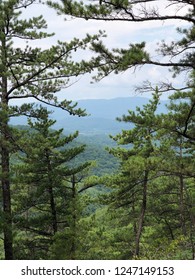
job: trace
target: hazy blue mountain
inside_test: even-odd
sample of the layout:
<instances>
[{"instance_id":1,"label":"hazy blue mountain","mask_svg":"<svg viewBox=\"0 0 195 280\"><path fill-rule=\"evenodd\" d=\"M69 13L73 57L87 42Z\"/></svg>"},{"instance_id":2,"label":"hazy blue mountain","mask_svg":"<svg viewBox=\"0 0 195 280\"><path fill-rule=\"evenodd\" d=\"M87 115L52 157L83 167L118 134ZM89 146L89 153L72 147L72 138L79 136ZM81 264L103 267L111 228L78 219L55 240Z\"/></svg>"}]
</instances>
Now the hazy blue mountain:
<instances>
[{"instance_id":1,"label":"hazy blue mountain","mask_svg":"<svg viewBox=\"0 0 195 280\"><path fill-rule=\"evenodd\" d=\"M121 97L123 98L105 99L78 100L78 107L85 108L88 114L93 118L97 118L110 119L115 120L116 117L119 117L128 112L128 110L135 110L137 106L141 107L145 104L148 103L149 99L148 98L140 97ZM160 106L159 107L160 111L164 110L165 105L166 101L162 101ZM60 113L62 117L62 114L60 110L55 110L55 112L56 116L60 117Z\"/></svg>"},{"instance_id":2,"label":"hazy blue mountain","mask_svg":"<svg viewBox=\"0 0 195 280\"><path fill-rule=\"evenodd\" d=\"M139 108L148 103L149 99L142 97L124 97L122 98L118 98L106 100L107 99L100 99L82 100L78 101L78 107L86 110L89 116L80 118L76 116L70 116L65 112L61 110L56 108L52 109L53 113L52 116L56 121L57 119L56 128L64 128L64 132L72 132L79 129L80 134L94 134L92 135L101 134L115 134L121 131L121 129L125 129L130 128L130 125L116 121L116 117L120 117L124 114L128 114L128 110L135 110L137 105ZM26 118L22 117L12 119L11 123L15 125L20 124L26 124ZM159 107L159 112L164 112L166 102L162 101Z\"/></svg>"}]
</instances>

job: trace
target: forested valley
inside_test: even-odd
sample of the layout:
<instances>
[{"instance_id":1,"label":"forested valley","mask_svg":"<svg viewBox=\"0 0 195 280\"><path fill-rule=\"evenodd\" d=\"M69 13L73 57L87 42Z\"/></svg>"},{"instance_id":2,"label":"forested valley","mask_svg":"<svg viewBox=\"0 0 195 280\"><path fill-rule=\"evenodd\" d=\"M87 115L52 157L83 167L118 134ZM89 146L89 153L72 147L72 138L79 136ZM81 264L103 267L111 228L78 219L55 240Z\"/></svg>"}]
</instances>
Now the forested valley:
<instances>
[{"instance_id":1,"label":"forested valley","mask_svg":"<svg viewBox=\"0 0 195 280\"><path fill-rule=\"evenodd\" d=\"M190 260L195 259L195 95L195 55L194 51L195 29L195 8L194 1L166 1L165 12L171 5L171 10L165 14L147 4L152 1L103 0L86 3L78 1L43 1L43 4L57 10L59 14L87 20L124 21L135 22L177 20L185 22L185 27L177 28L177 40L166 43L165 40L159 43L157 53L162 59L151 56L145 48L145 42L130 44L128 49L109 49L103 44L104 32L100 31L95 35L86 34L84 40L74 38L71 42L59 42L47 49L31 46L29 41L43 40L54 35L43 31L48 26L42 16L29 19L20 18L22 11L31 7L37 1L29 0L0 1L0 149L0 174L1 184L0 205L0 259L13 260L98 260L124 260L157 259ZM72 84L71 78L95 72L94 81L98 82L112 73L116 75L130 69L147 65L154 65L170 69L173 75L172 81L160 82L154 85L151 81L146 81L138 88L142 92L150 93L151 97L146 104L137 107L116 118L116 122L125 124L125 128L113 135L99 134L84 136L78 132L66 133L66 127L55 128L56 122L52 117L52 108L60 108L63 114L69 114L72 118L81 117L85 119L87 112L76 103L65 99L61 100L57 94L62 89L69 88ZM73 53L80 51L91 51L92 55L88 60L73 60ZM29 123L23 126L11 125L11 119L25 116ZM158 110L164 92L169 92L165 113ZM15 39L25 41L25 48L14 47ZM186 76L180 85L173 83L180 74ZM176 5L177 13L172 9ZM18 104L21 99L24 103ZM34 103L27 101L33 99Z\"/></svg>"}]
</instances>

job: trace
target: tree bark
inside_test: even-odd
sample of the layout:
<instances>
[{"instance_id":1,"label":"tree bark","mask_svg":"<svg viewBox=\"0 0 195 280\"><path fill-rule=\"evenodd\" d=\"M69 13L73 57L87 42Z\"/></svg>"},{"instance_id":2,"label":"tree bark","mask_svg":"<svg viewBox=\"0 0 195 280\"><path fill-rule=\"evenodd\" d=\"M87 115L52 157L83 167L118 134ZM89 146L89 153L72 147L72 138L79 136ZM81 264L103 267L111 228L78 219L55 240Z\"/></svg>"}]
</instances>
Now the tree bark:
<instances>
[{"instance_id":1,"label":"tree bark","mask_svg":"<svg viewBox=\"0 0 195 280\"><path fill-rule=\"evenodd\" d=\"M76 204L75 206L76 200L76 183L75 176L73 173L71 182L72 184L72 197L73 207L72 212L73 210L72 217L72 238L70 254L70 258L71 260L75 260L76 259L75 255L76 251L76 246L75 242L76 238L76 218L77 220L76 211Z\"/></svg>"},{"instance_id":2,"label":"tree bark","mask_svg":"<svg viewBox=\"0 0 195 280\"><path fill-rule=\"evenodd\" d=\"M55 200L54 198L53 187L52 169L49 154L47 150L46 153L47 163L48 181L49 182L48 189L49 196L50 202L50 207L52 219L52 224L53 232L54 236L55 234L58 230L57 219L57 214Z\"/></svg>"},{"instance_id":3,"label":"tree bark","mask_svg":"<svg viewBox=\"0 0 195 280\"><path fill-rule=\"evenodd\" d=\"M148 177L149 171L145 171L144 178L143 186L142 201L141 211L139 219L137 232L136 235L135 253L135 257L138 257L140 252L140 240L143 229L144 219L145 219L145 215L147 204L147 189Z\"/></svg>"},{"instance_id":4,"label":"tree bark","mask_svg":"<svg viewBox=\"0 0 195 280\"><path fill-rule=\"evenodd\" d=\"M1 149L2 167L2 176L1 181L2 185L3 203L3 223L4 239L4 243L5 259L8 260L12 260L13 258L12 237L12 223L11 202L10 188L9 169L9 152L6 146L6 143L5 145L3 144ZM2 136L3 140L4 143L6 136Z\"/></svg>"},{"instance_id":5,"label":"tree bark","mask_svg":"<svg viewBox=\"0 0 195 280\"><path fill-rule=\"evenodd\" d=\"M185 218L185 212L184 195L184 181L182 173L183 171L183 164L181 164L180 169L179 181L180 183L179 200L180 216L180 220L182 232L183 235L186 235L186 231ZM180 140L180 159L182 163L183 155L182 139L182 137Z\"/></svg>"},{"instance_id":6,"label":"tree bark","mask_svg":"<svg viewBox=\"0 0 195 280\"><path fill-rule=\"evenodd\" d=\"M5 259L8 260L12 260L13 258L13 252L12 243L13 239L12 234L12 223L11 202L10 181L10 169L9 140L9 129L8 125L7 112L5 107L7 106L2 97L2 104L3 110L2 108L1 130L1 174L2 193L3 203L3 227L4 241Z\"/></svg>"},{"instance_id":7,"label":"tree bark","mask_svg":"<svg viewBox=\"0 0 195 280\"><path fill-rule=\"evenodd\" d=\"M3 228L4 240L5 260L13 260L13 249L12 242L13 244L12 227L12 221L11 204L10 181L10 160L9 149L10 143L9 139L10 139L8 122L9 118L8 109L8 95L7 90L8 92L7 73L7 57L6 44L5 33L2 28L1 32L1 57L0 59L2 63L2 69L0 74L1 82L0 81L1 87L1 121L0 125L1 131L1 181L2 187L3 209Z\"/></svg>"}]
</instances>

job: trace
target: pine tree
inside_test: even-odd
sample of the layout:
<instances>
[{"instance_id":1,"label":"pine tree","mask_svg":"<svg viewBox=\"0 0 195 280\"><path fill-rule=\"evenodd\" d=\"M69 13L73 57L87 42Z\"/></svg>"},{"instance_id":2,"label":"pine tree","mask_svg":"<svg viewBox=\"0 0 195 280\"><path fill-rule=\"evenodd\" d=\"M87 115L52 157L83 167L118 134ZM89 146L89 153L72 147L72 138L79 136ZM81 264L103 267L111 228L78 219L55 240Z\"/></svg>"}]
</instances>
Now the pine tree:
<instances>
[{"instance_id":1,"label":"pine tree","mask_svg":"<svg viewBox=\"0 0 195 280\"><path fill-rule=\"evenodd\" d=\"M1 155L1 177L3 208L3 227L5 259L13 259L12 238L12 215L11 210L10 177L10 154L16 141L13 137L9 124L10 117L25 115L29 116L34 114L33 104L24 104L20 106L11 106L11 101L32 99L59 108L72 114L81 116L85 115L85 111L77 108L77 104L67 100L58 101L56 94L62 87L68 87L71 83L71 77L81 75L87 72L91 72L94 66L93 62L73 62L71 59L71 53L80 49L84 49L94 40L98 39L99 35L90 37L88 34L83 40L73 39L70 43L61 42L47 49L42 49L39 47L32 47L31 42L37 40L37 45L38 42L53 35L43 31L48 27L42 16L34 17L27 19L22 18L22 13L25 9L29 9L37 1L8 0L10 1L0 1L0 96L1 100L0 109ZM24 47L18 48L15 44L16 39L20 41Z\"/></svg>"},{"instance_id":2,"label":"pine tree","mask_svg":"<svg viewBox=\"0 0 195 280\"><path fill-rule=\"evenodd\" d=\"M123 130L122 133L112 137L119 145L128 145L130 148L124 148L120 147L109 149L110 153L121 159L121 169L120 174L111 179L111 185L117 187L114 197L115 204L119 207L128 207L132 210L130 215L133 217L134 222L135 242L133 256L138 257L140 253L140 239L143 231L148 199L148 188L153 176L156 177L156 167L158 160L156 152L157 148L155 142L155 122L156 120L155 115L159 101L159 94L157 90L153 95L153 99L148 104L144 106L143 110L137 107L136 112L130 111L128 115L118 118L119 121L123 121L129 123L133 123L135 127L131 130Z\"/></svg>"},{"instance_id":3,"label":"pine tree","mask_svg":"<svg viewBox=\"0 0 195 280\"><path fill-rule=\"evenodd\" d=\"M82 172L90 166L89 162L72 166L71 161L84 151L85 145L75 146L70 145L78 135L78 131L71 135L65 136L62 134L63 130L52 130L55 121L48 118L48 113L46 109L40 108L40 118L35 121L29 120L30 130L26 131L24 139L20 141L25 153L20 156L21 161L18 165L14 165L13 170L15 170L15 187L13 193L13 197L16 202L13 203L14 212L13 213L13 220L20 237L22 231L27 240L23 240L24 251L28 250L27 256L23 255L23 258L50 258L49 253L49 248L53 242L55 234L67 228L71 228L70 223L76 223L76 208L76 191L75 187L76 183L74 179L77 174ZM19 239L17 248L17 252L21 246ZM71 239L67 239L65 243L70 244ZM34 257L31 251L34 247ZM68 182L71 177L71 186ZM73 227L72 233L76 234ZM25 241L27 249L24 246Z\"/></svg>"},{"instance_id":4,"label":"pine tree","mask_svg":"<svg viewBox=\"0 0 195 280\"><path fill-rule=\"evenodd\" d=\"M108 201L112 207L124 210L121 214L120 221L121 225L129 227L129 236L131 240L129 244L129 252L125 257L132 258L136 257L154 259L152 258L189 259L194 258L194 213L191 206L194 199L194 194L192 189L194 174L193 168L194 164L194 147L192 140L183 136L186 129L186 135L193 137L193 126L194 110L189 114L193 101L193 93L188 93L189 99L183 102L182 93L176 93L171 96L171 100L175 100L167 107L170 111L166 114L157 114L156 112L159 101L159 95L157 90L152 99L142 110L138 107L135 112L129 111L129 116L128 114L117 120L133 123L134 128L130 130L123 130L119 135L112 137L118 143L118 147L108 150L121 161L120 168L117 174L105 178L105 184L114 190L108 194ZM186 119L187 111L189 116L187 126ZM181 94L181 102L177 101ZM134 236L134 243L132 243L132 236ZM123 147L120 145L128 145ZM184 93L186 98L187 93Z\"/></svg>"},{"instance_id":5,"label":"pine tree","mask_svg":"<svg viewBox=\"0 0 195 280\"><path fill-rule=\"evenodd\" d=\"M166 44L166 39L158 43L156 49L156 53L151 55L146 49L147 42L130 43L128 48L117 48L113 46L113 49L107 48L103 42L99 41L92 45L92 50L99 55L98 60L102 62L98 73L95 78L99 80L113 73L117 74L132 68L136 69L140 65L153 65L160 67L169 68L175 76L184 72L188 74L194 69L194 26L195 22L194 15L194 11L195 7L193 1L169 1L168 6L165 0L162 4L156 0L151 2L150 0L136 1L116 0L102 1L100 6L97 2L85 1L87 2L77 1L63 0L61 4L49 1L50 5L56 8L59 13L83 19L110 22L128 22L137 24L147 22L157 22L161 21L166 22L173 21L177 24L178 21L183 22L187 27L181 28L177 28L177 32L182 38ZM162 80L158 82L159 91L175 91L176 87L171 81L166 82ZM141 91L154 91L156 86L152 85L151 81L146 80L142 85L138 87ZM181 85L181 88L192 88L192 84Z\"/></svg>"},{"instance_id":6,"label":"pine tree","mask_svg":"<svg viewBox=\"0 0 195 280\"><path fill-rule=\"evenodd\" d=\"M192 202L194 199L194 195L192 189L194 174L194 112L195 114L194 105L194 90L189 91L178 91L170 96L170 102L167 106L169 110L168 114L160 116L161 120L159 123L159 128L161 127L158 137L160 140L162 145L166 143L167 151L164 155L166 159L160 171L169 176L175 177L176 181L175 190L178 195L178 209L179 215L178 222L178 226L181 230L181 234L187 238L190 244L192 251L192 257L194 260L194 237L193 239L195 226L194 222L195 220L192 208Z\"/></svg>"}]
</instances>

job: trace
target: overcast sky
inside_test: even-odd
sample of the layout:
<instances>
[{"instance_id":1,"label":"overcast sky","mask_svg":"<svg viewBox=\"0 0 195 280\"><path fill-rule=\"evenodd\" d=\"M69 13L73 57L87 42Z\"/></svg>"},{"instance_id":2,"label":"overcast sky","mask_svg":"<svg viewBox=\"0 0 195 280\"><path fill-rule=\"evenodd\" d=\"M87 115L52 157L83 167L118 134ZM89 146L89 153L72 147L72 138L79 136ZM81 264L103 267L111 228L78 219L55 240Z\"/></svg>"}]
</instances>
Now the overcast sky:
<instances>
[{"instance_id":1,"label":"overcast sky","mask_svg":"<svg viewBox=\"0 0 195 280\"><path fill-rule=\"evenodd\" d=\"M65 20L65 16L57 16L55 11L45 6L36 4L34 7L31 7L25 11L27 17L37 15L43 14L48 24L48 31L56 34L54 37L49 39L38 41L34 44L42 45L43 48L47 48L50 44L54 44L58 39L62 41L69 41L73 38L84 38L86 33L95 34L101 29L106 31L107 36L104 40L106 44L109 48L122 47L127 47L131 43L146 41L147 45L146 49L150 52L151 56L156 56L155 50L157 47L157 42L165 39L169 42L175 39L177 35L175 28L183 23L174 21L165 22L159 21L143 23L119 22L103 22L79 19ZM156 66L145 66L140 69L135 71L131 70L125 72L118 75L111 75L98 83L90 84L91 78L89 75L83 77L76 83L70 87L64 90L60 93L64 98L73 100L88 99L98 99L103 98L107 99L119 97L134 96L135 94L135 86L140 84L147 79L154 82L158 82L160 80L166 81L172 79L171 74L166 70ZM179 79L175 79L175 84L179 84L181 81ZM160 7L165 1L161 0L159 3ZM150 95L144 94L145 98ZM88 53L85 55L89 56L92 54ZM165 94L162 98L166 98ZM179 12L184 12L183 10Z\"/></svg>"}]
</instances>

